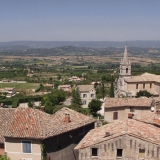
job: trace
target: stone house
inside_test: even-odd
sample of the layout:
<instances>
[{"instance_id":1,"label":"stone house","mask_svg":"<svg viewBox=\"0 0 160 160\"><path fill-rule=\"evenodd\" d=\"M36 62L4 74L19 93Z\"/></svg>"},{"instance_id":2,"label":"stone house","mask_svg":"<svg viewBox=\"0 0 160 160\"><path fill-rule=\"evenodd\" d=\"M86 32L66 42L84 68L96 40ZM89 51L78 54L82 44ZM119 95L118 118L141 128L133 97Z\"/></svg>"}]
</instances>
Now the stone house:
<instances>
[{"instance_id":1,"label":"stone house","mask_svg":"<svg viewBox=\"0 0 160 160\"><path fill-rule=\"evenodd\" d=\"M96 98L96 92L94 86L95 85L78 85L77 88L79 89L82 102L82 106L83 108L87 108L89 103L90 101L91 103L91 100Z\"/></svg>"},{"instance_id":2,"label":"stone house","mask_svg":"<svg viewBox=\"0 0 160 160\"><path fill-rule=\"evenodd\" d=\"M130 115L130 116L140 114L147 113L151 112L151 108L154 107L155 103L153 99L151 98L106 98L104 108L104 120L108 122L111 122L118 119L118 120L122 120L126 118Z\"/></svg>"},{"instance_id":3,"label":"stone house","mask_svg":"<svg viewBox=\"0 0 160 160\"><path fill-rule=\"evenodd\" d=\"M38 160L42 159L42 155L47 156L49 160L54 160L52 159L61 160L75 160L78 156L78 152L74 152L74 147L76 146L89 130L93 129L95 120L89 117L67 108L63 108L52 115L50 115L39 110L29 108L25 109L21 108L11 109L5 109L1 108L0 111L0 118L0 138L1 142L0 147L1 154L3 154L5 151L9 157L13 160Z\"/></svg>"},{"instance_id":4,"label":"stone house","mask_svg":"<svg viewBox=\"0 0 160 160\"><path fill-rule=\"evenodd\" d=\"M127 119L123 120L118 120L110 123L101 127L91 130L74 149L79 151L79 160L120 160L118 159L125 160L159 160L160 158L160 129L157 127L153 125L131 119Z\"/></svg>"},{"instance_id":5,"label":"stone house","mask_svg":"<svg viewBox=\"0 0 160 160\"><path fill-rule=\"evenodd\" d=\"M67 92L71 92L71 85L59 85L58 87L59 91L60 89Z\"/></svg>"}]
</instances>

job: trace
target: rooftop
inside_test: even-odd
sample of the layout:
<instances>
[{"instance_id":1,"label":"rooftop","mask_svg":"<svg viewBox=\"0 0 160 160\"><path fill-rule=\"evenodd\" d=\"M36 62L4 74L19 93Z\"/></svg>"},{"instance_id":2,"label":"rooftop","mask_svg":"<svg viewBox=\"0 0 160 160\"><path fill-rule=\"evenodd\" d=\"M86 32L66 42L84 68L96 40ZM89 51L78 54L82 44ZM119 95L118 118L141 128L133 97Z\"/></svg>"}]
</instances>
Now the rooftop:
<instances>
[{"instance_id":1,"label":"rooftop","mask_svg":"<svg viewBox=\"0 0 160 160\"><path fill-rule=\"evenodd\" d=\"M4 139L4 135L6 132L7 128L11 125L11 121L14 115L15 111L15 109L7 108L0 108L0 143L3 143Z\"/></svg>"},{"instance_id":2,"label":"rooftop","mask_svg":"<svg viewBox=\"0 0 160 160\"><path fill-rule=\"evenodd\" d=\"M141 113L140 115L140 113L133 116L133 119L143 122L155 125L160 126L160 121L159 123L160 119L160 114L158 114L155 112L145 112Z\"/></svg>"},{"instance_id":3,"label":"rooftop","mask_svg":"<svg viewBox=\"0 0 160 160\"><path fill-rule=\"evenodd\" d=\"M110 123L101 127L94 129L90 130L88 133L76 147L75 149L80 149L85 148L89 146L97 144L101 142L106 141L125 134L129 135L133 137L139 138L145 141L148 141L155 144L160 144L160 129L157 127L153 125L145 123L131 119L126 119L122 121L118 120ZM109 132L109 136L106 136L106 132Z\"/></svg>"},{"instance_id":4,"label":"rooftop","mask_svg":"<svg viewBox=\"0 0 160 160\"><path fill-rule=\"evenodd\" d=\"M11 123L8 125L6 125L7 130L2 130L4 131L2 132L6 134L1 134L2 136L4 135L5 137L22 138L23 138L43 139L47 138L67 132L78 128L91 123L95 122L95 119L93 119L89 117L77 112L67 108L63 108L52 115L50 115L46 113L36 109L29 108L23 109L25 108L18 108L12 113L12 117L10 119L7 115L7 112L5 118L1 120L1 124L3 127L3 121L6 121L6 123ZM65 119L66 113L70 115L70 122L66 124ZM4 112L6 112L5 111L1 112L0 113L0 114Z\"/></svg>"},{"instance_id":5,"label":"rooftop","mask_svg":"<svg viewBox=\"0 0 160 160\"><path fill-rule=\"evenodd\" d=\"M91 90L94 89L94 85L79 85L76 87L78 87L80 92L86 92Z\"/></svg>"},{"instance_id":6,"label":"rooftop","mask_svg":"<svg viewBox=\"0 0 160 160\"><path fill-rule=\"evenodd\" d=\"M151 107L153 100L150 98L106 98L105 103L105 108L121 107L125 106L128 107Z\"/></svg>"},{"instance_id":7,"label":"rooftop","mask_svg":"<svg viewBox=\"0 0 160 160\"><path fill-rule=\"evenodd\" d=\"M138 76L133 76L130 78L125 78L125 81L128 82L160 82L160 75L151 74L146 72L146 73L143 74Z\"/></svg>"}]
</instances>

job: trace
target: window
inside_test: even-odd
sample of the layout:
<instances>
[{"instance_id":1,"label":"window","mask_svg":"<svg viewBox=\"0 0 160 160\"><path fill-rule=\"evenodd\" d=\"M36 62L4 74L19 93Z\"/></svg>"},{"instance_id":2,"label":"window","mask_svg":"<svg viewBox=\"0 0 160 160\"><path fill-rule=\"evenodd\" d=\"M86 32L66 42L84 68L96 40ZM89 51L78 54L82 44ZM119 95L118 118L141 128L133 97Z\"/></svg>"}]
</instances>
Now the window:
<instances>
[{"instance_id":1,"label":"window","mask_svg":"<svg viewBox=\"0 0 160 160\"><path fill-rule=\"evenodd\" d=\"M145 149L139 149L139 158L144 158L145 156Z\"/></svg>"},{"instance_id":2,"label":"window","mask_svg":"<svg viewBox=\"0 0 160 160\"><path fill-rule=\"evenodd\" d=\"M143 89L145 89L145 84L143 84Z\"/></svg>"},{"instance_id":3,"label":"window","mask_svg":"<svg viewBox=\"0 0 160 160\"><path fill-rule=\"evenodd\" d=\"M126 68L126 73L128 73L128 68Z\"/></svg>"},{"instance_id":4,"label":"window","mask_svg":"<svg viewBox=\"0 0 160 160\"><path fill-rule=\"evenodd\" d=\"M91 94L91 98L94 98L94 94Z\"/></svg>"},{"instance_id":5,"label":"window","mask_svg":"<svg viewBox=\"0 0 160 160\"><path fill-rule=\"evenodd\" d=\"M150 88L152 88L152 83L150 83Z\"/></svg>"},{"instance_id":6,"label":"window","mask_svg":"<svg viewBox=\"0 0 160 160\"><path fill-rule=\"evenodd\" d=\"M113 120L119 119L118 118L118 112L113 112Z\"/></svg>"},{"instance_id":7,"label":"window","mask_svg":"<svg viewBox=\"0 0 160 160\"><path fill-rule=\"evenodd\" d=\"M92 148L92 156L98 156L98 148Z\"/></svg>"},{"instance_id":8,"label":"window","mask_svg":"<svg viewBox=\"0 0 160 160\"><path fill-rule=\"evenodd\" d=\"M22 141L22 152L25 153L31 153L31 141Z\"/></svg>"},{"instance_id":9,"label":"window","mask_svg":"<svg viewBox=\"0 0 160 160\"><path fill-rule=\"evenodd\" d=\"M85 105L86 105L86 100L82 101L82 104Z\"/></svg>"},{"instance_id":10,"label":"window","mask_svg":"<svg viewBox=\"0 0 160 160\"><path fill-rule=\"evenodd\" d=\"M87 98L87 94L83 94L83 98Z\"/></svg>"},{"instance_id":11,"label":"window","mask_svg":"<svg viewBox=\"0 0 160 160\"><path fill-rule=\"evenodd\" d=\"M138 89L138 84L136 84L136 89Z\"/></svg>"},{"instance_id":12,"label":"window","mask_svg":"<svg viewBox=\"0 0 160 160\"><path fill-rule=\"evenodd\" d=\"M123 149L117 149L117 156L118 158L122 157L123 151Z\"/></svg>"}]
</instances>

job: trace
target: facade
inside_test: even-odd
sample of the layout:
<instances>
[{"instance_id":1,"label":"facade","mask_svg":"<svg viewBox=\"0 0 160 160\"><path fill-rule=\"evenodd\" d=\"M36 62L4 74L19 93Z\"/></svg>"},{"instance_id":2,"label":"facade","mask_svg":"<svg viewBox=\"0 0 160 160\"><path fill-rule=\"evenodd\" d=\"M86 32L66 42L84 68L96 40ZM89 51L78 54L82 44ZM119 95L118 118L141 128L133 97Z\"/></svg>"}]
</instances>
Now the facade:
<instances>
[{"instance_id":1,"label":"facade","mask_svg":"<svg viewBox=\"0 0 160 160\"><path fill-rule=\"evenodd\" d=\"M6 113L5 118L1 119L2 115L0 117L0 136L1 141L0 150L1 153L6 152L8 157L9 157L13 160L38 160L42 159L42 155L49 158L49 160L54 160L52 159L61 160L65 159L68 160L75 160L75 157L78 157L78 152L73 152L74 147L76 146L89 130L93 129L95 120L89 117L79 113L67 108L63 108L52 115L48 114L36 109L27 108L27 109L18 108L9 110L5 109L0 109L1 113L6 111L10 113L11 117L9 119ZM5 127L3 124L5 119Z\"/></svg>"},{"instance_id":2,"label":"facade","mask_svg":"<svg viewBox=\"0 0 160 160\"><path fill-rule=\"evenodd\" d=\"M152 110L150 109L155 107L155 103L153 99L149 98L108 98L105 100L104 111L104 120L108 122L111 122L117 120L122 120L128 118L129 115L133 115L144 114L150 113Z\"/></svg>"},{"instance_id":3,"label":"facade","mask_svg":"<svg viewBox=\"0 0 160 160\"><path fill-rule=\"evenodd\" d=\"M158 97L160 94L160 75L151 74L149 73L145 73L139 76L132 76L131 73L131 63L129 57L128 59L127 45L125 45L125 49L123 58L121 59L120 68L120 73L119 78L117 81L117 85L115 88L115 97L135 97L137 92L138 92L141 90L146 90L151 93L152 93L154 97Z\"/></svg>"},{"instance_id":4,"label":"facade","mask_svg":"<svg viewBox=\"0 0 160 160\"><path fill-rule=\"evenodd\" d=\"M59 91L60 89L67 92L71 92L71 86L69 85L59 85L58 87Z\"/></svg>"},{"instance_id":5,"label":"facade","mask_svg":"<svg viewBox=\"0 0 160 160\"><path fill-rule=\"evenodd\" d=\"M82 140L76 147L77 148L74 149L79 151L79 160L119 160L117 159L126 160L159 160L160 158L160 129L157 127L153 125L131 119L126 119L124 120L118 120L98 128L91 130Z\"/></svg>"},{"instance_id":6,"label":"facade","mask_svg":"<svg viewBox=\"0 0 160 160\"><path fill-rule=\"evenodd\" d=\"M95 85L78 85L77 88L79 89L81 97L82 102L82 106L83 108L87 108L89 103L90 101L91 103L91 100L96 98L96 92L94 86Z\"/></svg>"}]
</instances>

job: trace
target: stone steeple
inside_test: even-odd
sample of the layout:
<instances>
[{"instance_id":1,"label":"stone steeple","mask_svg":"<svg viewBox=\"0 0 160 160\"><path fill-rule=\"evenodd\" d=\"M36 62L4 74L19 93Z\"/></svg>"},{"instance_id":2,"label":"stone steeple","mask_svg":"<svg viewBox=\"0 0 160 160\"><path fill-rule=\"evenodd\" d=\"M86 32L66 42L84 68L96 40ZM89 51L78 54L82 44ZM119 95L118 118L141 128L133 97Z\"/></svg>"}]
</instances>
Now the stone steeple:
<instances>
[{"instance_id":1,"label":"stone steeple","mask_svg":"<svg viewBox=\"0 0 160 160\"><path fill-rule=\"evenodd\" d=\"M121 64L130 64L130 61L128 57L127 45L127 41L126 43L124 53L122 60L121 59Z\"/></svg>"},{"instance_id":2,"label":"stone steeple","mask_svg":"<svg viewBox=\"0 0 160 160\"><path fill-rule=\"evenodd\" d=\"M131 76L131 66L130 59L128 58L127 43L126 43L123 57L121 60L120 67L120 76L124 76L122 77L128 76L126 77Z\"/></svg>"}]
</instances>

